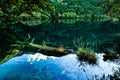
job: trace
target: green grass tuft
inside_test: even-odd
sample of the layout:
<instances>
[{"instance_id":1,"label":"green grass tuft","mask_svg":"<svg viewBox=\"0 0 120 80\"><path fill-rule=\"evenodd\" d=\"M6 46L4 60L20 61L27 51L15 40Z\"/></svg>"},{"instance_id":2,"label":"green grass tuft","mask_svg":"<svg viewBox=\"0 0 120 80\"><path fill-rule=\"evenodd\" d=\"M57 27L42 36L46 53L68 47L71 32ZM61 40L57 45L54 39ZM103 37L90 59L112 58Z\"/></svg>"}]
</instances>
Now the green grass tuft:
<instances>
[{"instance_id":1,"label":"green grass tuft","mask_svg":"<svg viewBox=\"0 0 120 80\"><path fill-rule=\"evenodd\" d=\"M97 59L96 58L96 54L92 51L88 51L83 48L79 48L77 52L78 59L81 61L83 61L87 62L91 64L96 64Z\"/></svg>"}]
</instances>

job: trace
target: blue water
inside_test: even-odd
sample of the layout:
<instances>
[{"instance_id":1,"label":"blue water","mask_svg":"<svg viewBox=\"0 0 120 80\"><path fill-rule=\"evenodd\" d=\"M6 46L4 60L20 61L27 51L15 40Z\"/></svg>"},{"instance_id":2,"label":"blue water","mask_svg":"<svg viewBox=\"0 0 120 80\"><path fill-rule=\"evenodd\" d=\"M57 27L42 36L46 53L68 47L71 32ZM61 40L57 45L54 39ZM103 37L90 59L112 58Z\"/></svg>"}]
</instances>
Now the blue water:
<instances>
[{"instance_id":1,"label":"blue water","mask_svg":"<svg viewBox=\"0 0 120 80\"><path fill-rule=\"evenodd\" d=\"M112 69L118 69L116 68L120 66L119 65L112 63L108 62L104 62L103 63L102 58L99 54L98 56L97 65L89 65L89 64L85 62L81 62L77 60L77 56L75 54L71 54L61 57L58 58L54 57L50 57L43 55L39 53L35 53L38 54L36 58L35 55L29 54L25 54L21 56L13 58L7 62L1 65L0 66L0 80L89 80L94 80L98 79L98 80L103 76L107 77L108 75L112 75L113 73ZM29 57L30 56L32 57Z\"/></svg>"}]
</instances>

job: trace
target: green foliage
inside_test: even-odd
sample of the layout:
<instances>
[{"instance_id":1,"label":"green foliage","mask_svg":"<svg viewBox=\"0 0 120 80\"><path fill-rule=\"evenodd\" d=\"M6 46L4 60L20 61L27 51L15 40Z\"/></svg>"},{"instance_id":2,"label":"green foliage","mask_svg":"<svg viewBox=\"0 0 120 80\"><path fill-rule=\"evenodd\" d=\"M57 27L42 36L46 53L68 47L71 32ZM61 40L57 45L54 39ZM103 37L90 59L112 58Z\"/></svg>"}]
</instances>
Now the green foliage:
<instances>
[{"instance_id":1,"label":"green foliage","mask_svg":"<svg viewBox=\"0 0 120 80\"><path fill-rule=\"evenodd\" d=\"M92 51L88 51L83 48L79 48L77 52L78 59L82 61L85 61L91 64L95 64L97 59L96 58L96 54Z\"/></svg>"},{"instance_id":2,"label":"green foliage","mask_svg":"<svg viewBox=\"0 0 120 80\"><path fill-rule=\"evenodd\" d=\"M51 3L55 5L56 9L57 14L58 13L69 12L76 12L76 13L81 15L82 14L87 14L85 15L90 14L100 14L101 13L102 14L103 13L102 8L98 7L99 1L97 0L68 0L70 1L66 0L50 0Z\"/></svg>"},{"instance_id":3,"label":"green foliage","mask_svg":"<svg viewBox=\"0 0 120 80\"><path fill-rule=\"evenodd\" d=\"M104 1L100 1L102 2L101 6L104 10L105 14L114 18L115 21L120 21L120 0L107 0L109 1L102 0Z\"/></svg>"},{"instance_id":4,"label":"green foliage","mask_svg":"<svg viewBox=\"0 0 120 80\"><path fill-rule=\"evenodd\" d=\"M41 0L2 0L0 4L2 11L7 14L11 14L18 15L24 12L43 12L43 10L46 11L48 11L52 13L53 15L55 13L55 9L53 5L49 3L45 2L47 1Z\"/></svg>"}]
</instances>

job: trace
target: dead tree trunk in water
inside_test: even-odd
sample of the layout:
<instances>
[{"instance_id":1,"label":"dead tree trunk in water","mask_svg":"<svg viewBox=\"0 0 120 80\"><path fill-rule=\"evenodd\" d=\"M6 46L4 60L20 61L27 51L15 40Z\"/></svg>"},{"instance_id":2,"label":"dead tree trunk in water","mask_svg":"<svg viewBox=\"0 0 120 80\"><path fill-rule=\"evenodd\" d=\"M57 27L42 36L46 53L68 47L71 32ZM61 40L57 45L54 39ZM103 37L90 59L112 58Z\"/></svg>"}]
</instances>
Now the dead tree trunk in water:
<instances>
[{"instance_id":1,"label":"dead tree trunk in water","mask_svg":"<svg viewBox=\"0 0 120 80\"><path fill-rule=\"evenodd\" d=\"M57 49L56 47L50 47L50 46L46 46L46 45L38 45L39 44L29 43L29 45L31 48L34 48L34 49L39 49L37 50L39 52L43 51L46 52L46 55L51 55L51 56L63 56L63 55L66 55L71 53L71 50L70 49L65 49L64 47L58 47ZM49 54L49 53L52 53L52 54ZM43 54L45 54L44 52ZM48 53L48 54L47 53Z\"/></svg>"}]
</instances>

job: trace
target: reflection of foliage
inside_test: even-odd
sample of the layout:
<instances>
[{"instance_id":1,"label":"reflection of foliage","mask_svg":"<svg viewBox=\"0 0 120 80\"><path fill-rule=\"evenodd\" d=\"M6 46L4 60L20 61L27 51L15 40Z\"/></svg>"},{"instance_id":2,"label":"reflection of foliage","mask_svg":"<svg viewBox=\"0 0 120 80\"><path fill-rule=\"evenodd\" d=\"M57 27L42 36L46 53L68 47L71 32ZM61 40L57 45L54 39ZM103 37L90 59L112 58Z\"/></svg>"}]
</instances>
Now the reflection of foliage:
<instances>
[{"instance_id":1,"label":"reflection of foliage","mask_svg":"<svg viewBox=\"0 0 120 80\"><path fill-rule=\"evenodd\" d=\"M55 9L53 5L43 0L1 0L0 5L1 6L0 9L0 17L2 17L0 23L0 55L1 53L0 60L0 64L6 61L20 53L24 47L24 45L26 46L28 45L24 43L25 41L25 39L18 33L17 32L18 28L17 26L14 30L13 26L9 26L9 27L5 25L17 23L16 21L18 21L18 15L23 14L21 13L25 12L29 14L32 15L33 12L43 12L45 13L50 12L51 14L55 12ZM41 19L41 16L40 17Z\"/></svg>"},{"instance_id":2,"label":"reflection of foliage","mask_svg":"<svg viewBox=\"0 0 120 80\"><path fill-rule=\"evenodd\" d=\"M24 46L17 46L20 44L17 44L17 41L23 41L24 40L21 36L14 32L9 29L4 28L0 30L0 36L1 34L0 39L0 49L1 47L0 52L1 53L0 60L0 64L4 62L17 55ZM13 43L15 45L16 43L16 46L13 46Z\"/></svg>"}]
</instances>

